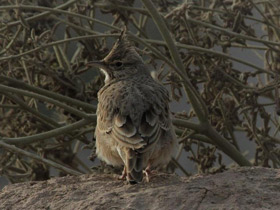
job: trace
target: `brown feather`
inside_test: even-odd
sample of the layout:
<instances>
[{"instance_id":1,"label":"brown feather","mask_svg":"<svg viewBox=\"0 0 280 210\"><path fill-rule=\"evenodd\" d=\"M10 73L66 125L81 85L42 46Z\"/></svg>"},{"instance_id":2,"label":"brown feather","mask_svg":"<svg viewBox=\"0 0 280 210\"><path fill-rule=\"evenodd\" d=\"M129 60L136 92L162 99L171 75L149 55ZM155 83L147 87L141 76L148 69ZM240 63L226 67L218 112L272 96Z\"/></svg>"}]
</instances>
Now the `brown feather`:
<instances>
[{"instance_id":1,"label":"brown feather","mask_svg":"<svg viewBox=\"0 0 280 210\"><path fill-rule=\"evenodd\" d=\"M122 127L126 122L126 116L122 115L119 113L115 116L115 125L119 127Z\"/></svg>"},{"instance_id":2,"label":"brown feather","mask_svg":"<svg viewBox=\"0 0 280 210\"><path fill-rule=\"evenodd\" d=\"M141 135L141 136L145 137L149 137L153 135L159 127L158 124L153 125L155 126L150 126L146 121L144 123L143 121L139 127L139 132Z\"/></svg>"},{"instance_id":3,"label":"brown feather","mask_svg":"<svg viewBox=\"0 0 280 210\"><path fill-rule=\"evenodd\" d=\"M128 174L128 178L132 180L137 182L141 182L143 178L143 169L141 165L140 164L142 163L142 158L137 156L136 151L134 151L131 149L130 149L126 151L126 169ZM141 163L139 163L140 161ZM139 168L140 167L142 168Z\"/></svg>"},{"instance_id":4,"label":"brown feather","mask_svg":"<svg viewBox=\"0 0 280 210\"><path fill-rule=\"evenodd\" d=\"M114 128L111 133L111 135L113 135L115 140L127 147L130 148L135 149L139 149L143 147L147 144L144 140L139 134L137 134L131 137L127 137L122 135L116 131L116 128Z\"/></svg>"},{"instance_id":5,"label":"brown feather","mask_svg":"<svg viewBox=\"0 0 280 210\"><path fill-rule=\"evenodd\" d=\"M96 125L97 148L98 156L109 164L120 165L123 164L127 172L127 180L139 182L143 179L143 170L149 166L153 167L166 164L170 161L172 152L177 144L175 133L172 127L168 104L169 100L168 91L158 82L153 80L148 69L134 47L130 46L124 31L108 55L102 61L102 67L108 76L108 80L105 81L105 86L98 92L97 127ZM117 164L114 158L119 156Z\"/></svg>"},{"instance_id":6,"label":"brown feather","mask_svg":"<svg viewBox=\"0 0 280 210\"><path fill-rule=\"evenodd\" d=\"M150 124L148 125L154 126L158 119L158 115L156 115L151 111L150 110L145 113L146 118L146 122Z\"/></svg>"}]
</instances>

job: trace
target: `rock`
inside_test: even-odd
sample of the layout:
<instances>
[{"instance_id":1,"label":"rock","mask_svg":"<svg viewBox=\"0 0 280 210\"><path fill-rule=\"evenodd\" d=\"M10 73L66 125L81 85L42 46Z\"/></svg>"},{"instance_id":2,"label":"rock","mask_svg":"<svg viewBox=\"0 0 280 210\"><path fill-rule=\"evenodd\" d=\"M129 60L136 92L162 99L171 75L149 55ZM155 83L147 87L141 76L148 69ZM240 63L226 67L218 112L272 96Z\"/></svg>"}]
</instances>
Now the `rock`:
<instances>
[{"instance_id":1,"label":"rock","mask_svg":"<svg viewBox=\"0 0 280 210\"><path fill-rule=\"evenodd\" d=\"M212 175L197 175L187 178L179 177L175 175L159 174L152 178L149 183L144 182L136 185L129 185L122 181L118 180L111 175L99 175L94 174L78 176L70 176L58 178L53 178L47 181L29 182L10 185L5 187L0 193L0 209L62 209L131 209L169 209L190 209L253 209L280 209L280 170L257 167L232 169L225 172Z\"/></svg>"}]
</instances>

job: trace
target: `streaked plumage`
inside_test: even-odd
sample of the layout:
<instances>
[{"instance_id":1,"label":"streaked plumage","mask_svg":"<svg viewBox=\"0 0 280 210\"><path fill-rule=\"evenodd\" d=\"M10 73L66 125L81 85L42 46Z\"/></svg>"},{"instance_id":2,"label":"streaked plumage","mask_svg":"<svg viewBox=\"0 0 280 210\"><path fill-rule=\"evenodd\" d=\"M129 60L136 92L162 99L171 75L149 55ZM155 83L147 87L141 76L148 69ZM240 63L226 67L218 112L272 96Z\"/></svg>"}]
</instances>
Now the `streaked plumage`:
<instances>
[{"instance_id":1,"label":"streaked plumage","mask_svg":"<svg viewBox=\"0 0 280 210\"><path fill-rule=\"evenodd\" d=\"M140 182L143 177L143 171L147 168L154 168L165 165L169 162L177 147L177 142L173 127L171 123L170 113L168 104L169 100L168 92L163 85L153 79L141 58L127 40L123 32L120 37L109 54L101 62L92 62L92 64L101 68L106 75L105 86L101 88L98 94L97 124L95 133L96 137L96 142L97 154L100 159L113 166L124 166L125 174L128 181Z\"/></svg>"}]
</instances>

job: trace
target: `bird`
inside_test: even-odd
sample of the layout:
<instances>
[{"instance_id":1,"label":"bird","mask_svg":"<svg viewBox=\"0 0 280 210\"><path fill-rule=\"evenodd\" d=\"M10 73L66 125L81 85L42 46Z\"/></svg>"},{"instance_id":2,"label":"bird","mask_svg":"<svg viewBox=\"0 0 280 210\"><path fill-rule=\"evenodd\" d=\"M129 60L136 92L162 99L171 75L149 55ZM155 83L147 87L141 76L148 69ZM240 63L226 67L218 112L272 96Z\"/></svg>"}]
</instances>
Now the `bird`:
<instances>
[{"instance_id":1,"label":"bird","mask_svg":"<svg viewBox=\"0 0 280 210\"><path fill-rule=\"evenodd\" d=\"M96 146L96 153L98 158L115 167L124 167L121 179L127 180L131 184L140 183L143 179L144 174L149 179L152 169L163 167L169 163L171 159L176 153L178 147L178 143L173 125L172 126L171 114L169 106L170 99L168 90L157 80L152 77L149 69L144 62L134 46L129 42L126 33L126 29L124 29L108 54L104 59L97 61L91 61L86 65L97 67L104 73L105 77L104 85L98 92L97 118L97 122L95 130Z\"/></svg>"}]
</instances>

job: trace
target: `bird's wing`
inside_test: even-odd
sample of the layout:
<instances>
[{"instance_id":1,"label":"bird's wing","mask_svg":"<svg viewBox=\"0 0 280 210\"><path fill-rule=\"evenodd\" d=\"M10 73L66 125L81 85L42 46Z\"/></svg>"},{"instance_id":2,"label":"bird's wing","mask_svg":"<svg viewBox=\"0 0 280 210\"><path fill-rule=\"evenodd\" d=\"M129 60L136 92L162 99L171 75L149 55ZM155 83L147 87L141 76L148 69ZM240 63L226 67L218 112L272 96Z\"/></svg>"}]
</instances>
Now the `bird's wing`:
<instances>
[{"instance_id":1,"label":"bird's wing","mask_svg":"<svg viewBox=\"0 0 280 210\"><path fill-rule=\"evenodd\" d=\"M134 124L130 116L128 115L125 116L120 113L116 114L113 120L112 132L111 133L112 137L121 144L126 147L136 150L142 151L146 150L155 143L158 139L160 135L161 131L159 116L155 114L152 110L147 110L142 114L142 118L138 126Z\"/></svg>"},{"instance_id":2,"label":"bird's wing","mask_svg":"<svg viewBox=\"0 0 280 210\"><path fill-rule=\"evenodd\" d=\"M147 85L142 84L140 88L131 87L130 94L123 94L115 101L119 101L117 108L112 121L112 130L111 134L114 139L119 142L123 145L132 149L137 150L143 152L146 150L156 142L157 142L162 131L169 129L169 122L170 124L168 103L169 101L168 93L163 86L158 90L154 88Z\"/></svg>"},{"instance_id":3,"label":"bird's wing","mask_svg":"<svg viewBox=\"0 0 280 210\"><path fill-rule=\"evenodd\" d=\"M111 132L112 131L113 121L114 112L114 108L112 107L107 106L106 103L100 103L98 104L97 113L97 122L96 129L98 129L100 133L107 133L107 134Z\"/></svg>"}]
</instances>

